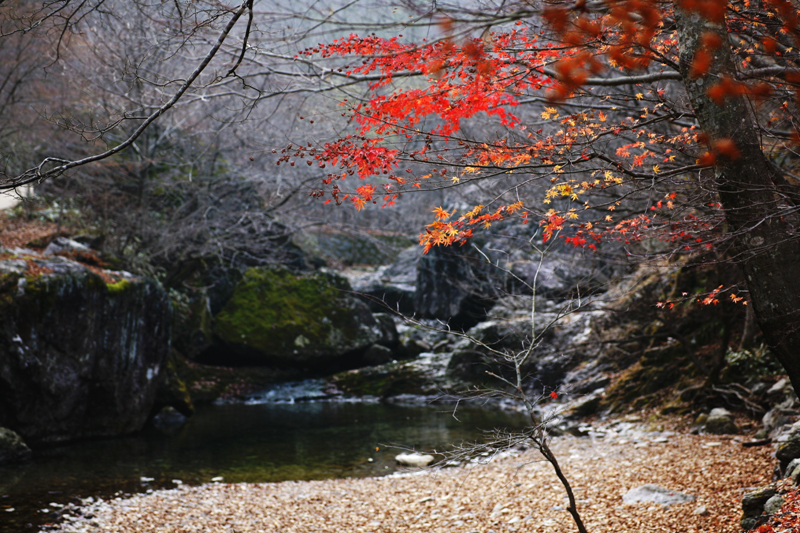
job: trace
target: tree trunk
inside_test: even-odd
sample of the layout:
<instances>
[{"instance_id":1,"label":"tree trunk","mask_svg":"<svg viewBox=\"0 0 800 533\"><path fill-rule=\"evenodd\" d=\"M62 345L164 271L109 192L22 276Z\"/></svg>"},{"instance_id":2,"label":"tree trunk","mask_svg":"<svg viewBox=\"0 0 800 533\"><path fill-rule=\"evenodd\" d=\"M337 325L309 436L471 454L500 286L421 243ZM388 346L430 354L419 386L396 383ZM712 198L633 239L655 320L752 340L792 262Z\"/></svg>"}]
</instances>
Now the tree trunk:
<instances>
[{"instance_id":1,"label":"tree trunk","mask_svg":"<svg viewBox=\"0 0 800 533\"><path fill-rule=\"evenodd\" d=\"M720 107L707 94L708 88L718 82L723 73L732 76L735 70L724 25L711 23L697 14L676 10L681 74L700 127L713 141L721 139L733 139L740 153L740 157L730 158L718 155L714 168L717 188L728 225L728 231L733 240L734 259L743 268L756 318L766 341L788 374L795 389L800 392L800 243L790 221L782 215L787 211L775 183L781 183L782 177L763 153L747 99L742 96L729 96ZM716 32L722 39L722 45L713 52L714 58L708 73L696 80L688 74L696 52L702 47L701 36L706 32Z\"/></svg>"}]
</instances>

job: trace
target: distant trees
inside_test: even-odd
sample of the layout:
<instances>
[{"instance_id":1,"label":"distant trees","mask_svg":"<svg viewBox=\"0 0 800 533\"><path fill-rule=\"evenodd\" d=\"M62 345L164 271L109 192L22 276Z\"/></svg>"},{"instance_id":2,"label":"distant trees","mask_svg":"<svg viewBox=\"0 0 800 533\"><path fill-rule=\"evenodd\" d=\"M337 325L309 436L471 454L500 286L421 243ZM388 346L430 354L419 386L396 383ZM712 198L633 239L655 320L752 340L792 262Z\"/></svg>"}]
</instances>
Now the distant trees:
<instances>
[{"instance_id":1,"label":"distant trees","mask_svg":"<svg viewBox=\"0 0 800 533\"><path fill-rule=\"evenodd\" d=\"M71 197L105 223L106 245L130 264L142 266L151 259L165 265L207 256L249 258L257 262L281 260L274 245L296 228L332 220L338 224L358 222L348 213L325 210L308 195L310 182L323 174L317 167L277 167L271 149L306 136L312 120L314 136L333 137L342 122L332 92L358 92L360 83L316 63L295 61L294 55L311 39L348 25L352 14L342 5L313 2L231 3L209 2L134 2L14 1L0 5L0 53L8 59L0 66L7 81L0 89L2 124L0 190L12 191L25 184L35 184L40 193ZM375 213L385 224L403 219L398 213ZM304 217L287 214L301 208ZM339 121L326 120L333 112Z\"/></svg>"}]
</instances>

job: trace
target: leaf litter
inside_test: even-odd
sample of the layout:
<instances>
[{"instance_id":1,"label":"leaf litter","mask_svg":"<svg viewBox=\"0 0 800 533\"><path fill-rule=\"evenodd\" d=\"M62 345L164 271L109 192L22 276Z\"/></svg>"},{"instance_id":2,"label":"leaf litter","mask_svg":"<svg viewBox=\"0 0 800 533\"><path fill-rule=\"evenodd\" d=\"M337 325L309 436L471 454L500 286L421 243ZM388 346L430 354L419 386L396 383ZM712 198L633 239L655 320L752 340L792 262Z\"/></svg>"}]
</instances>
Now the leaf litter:
<instances>
[{"instance_id":1,"label":"leaf litter","mask_svg":"<svg viewBox=\"0 0 800 533\"><path fill-rule=\"evenodd\" d=\"M433 533L571 532L576 530L567 511L565 494L549 466L532 450L511 453L485 464L471 464L457 468L429 469L418 475L408 473L379 478L341 479L254 484L210 484L114 498L87 504L50 530L62 533L112 532L117 533L173 533L181 532L380 533L414 531ZM773 461L770 447L746 448L735 440L689 435L671 435L669 439L657 438L632 442L607 436L603 439L558 437L551 444L576 491L580 511L590 532L740 532L741 497L745 489L770 482ZM695 502L665 507L649 503L625 505L621 497L630 489L650 483L695 496ZM706 446L713 441L720 446Z\"/></svg>"}]
</instances>

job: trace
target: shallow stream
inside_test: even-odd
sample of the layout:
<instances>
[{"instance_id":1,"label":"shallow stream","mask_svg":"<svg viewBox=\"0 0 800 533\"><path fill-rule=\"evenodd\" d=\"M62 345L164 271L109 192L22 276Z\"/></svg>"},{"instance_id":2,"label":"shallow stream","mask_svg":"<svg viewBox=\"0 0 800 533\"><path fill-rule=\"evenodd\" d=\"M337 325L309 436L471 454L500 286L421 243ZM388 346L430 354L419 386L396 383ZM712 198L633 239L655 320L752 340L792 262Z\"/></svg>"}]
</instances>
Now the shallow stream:
<instances>
[{"instance_id":1,"label":"shallow stream","mask_svg":"<svg viewBox=\"0 0 800 533\"><path fill-rule=\"evenodd\" d=\"M394 456L408 448L421 451L440 450L450 444L480 440L486 431L498 427L523 427L526 419L518 413L469 407L459 409L455 419L452 406L404 406L364 402L275 402L275 393L255 395L250 402L204 406L183 426L160 430L152 428L130 437L79 442L36 451L33 461L25 465L0 468L0 532L34 531L57 517L51 510L86 497L103 497L173 487L178 483L203 484L221 476L225 482L263 482L385 475L396 471Z\"/></svg>"}]
</instances>

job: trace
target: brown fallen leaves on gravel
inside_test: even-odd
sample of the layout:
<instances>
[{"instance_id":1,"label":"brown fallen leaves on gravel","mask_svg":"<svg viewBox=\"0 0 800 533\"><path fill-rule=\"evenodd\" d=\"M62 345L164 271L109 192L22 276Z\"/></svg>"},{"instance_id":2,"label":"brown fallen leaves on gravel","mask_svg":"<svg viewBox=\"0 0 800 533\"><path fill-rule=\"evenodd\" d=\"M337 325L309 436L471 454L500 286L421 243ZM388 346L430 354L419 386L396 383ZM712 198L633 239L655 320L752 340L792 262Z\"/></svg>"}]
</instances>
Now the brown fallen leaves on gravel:
<instances>
[{"instance_id":1,"label":"brown fallen leaves on gravel","mask_svg":"<svg viewBox=\"0 0 800 533\"><path fill-rule=\"evenodd\" d=\"M95 503L83 510L88 517L69 518L60 531L67 532L163 533L172 532L380 533L416 531L458 533L481 532L566 532L577 531L566 510L564 492L548 465L542 461L534 449L485 464L391 477L260 484L214 484L163 491ZM703 436L676 435L667 442L634 446L629 442L612 443L567 437L554 439L553 448L573 483L586 526L593 532L738 532L742 488L769 483L771 470L770 447L744 448L738 442ZM621 499L624 493L647 482L696 496L696 502L664 508L654 504L624 505ZM702 515L692 512L703 505L709 513Z\"/></svg>"}]
</instances>

